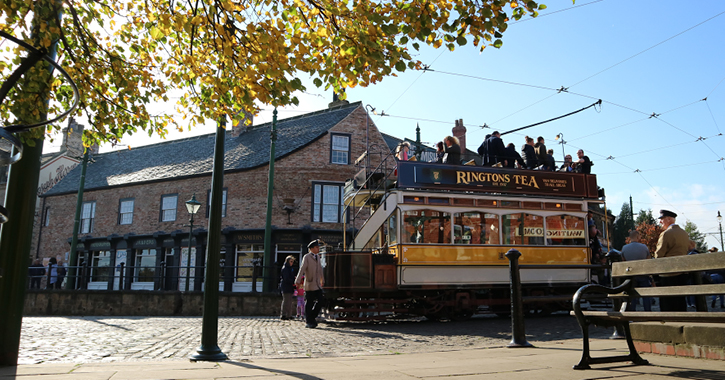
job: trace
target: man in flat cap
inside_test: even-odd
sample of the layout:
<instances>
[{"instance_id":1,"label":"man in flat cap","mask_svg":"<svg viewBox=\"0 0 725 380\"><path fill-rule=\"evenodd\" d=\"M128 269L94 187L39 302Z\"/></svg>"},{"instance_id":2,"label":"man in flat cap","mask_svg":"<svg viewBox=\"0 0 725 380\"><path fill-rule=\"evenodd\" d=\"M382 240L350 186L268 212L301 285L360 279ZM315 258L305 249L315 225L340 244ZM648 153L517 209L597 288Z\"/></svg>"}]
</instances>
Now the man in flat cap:
<instances>
[{"instance_id":1,"label":"man in flat cap","mask_svg":"<svg viewBox=\"0 0 725 380\"><path fill-rule=\"evenodd\" d=\"M676 224L676 220L677 214L668 210L661 210L659 220L665 230L660 234L655 253L655 258L679 256L687 255L690 241L688 233ZM687 311L686 299L683 295L682 297L660 297L660 311ZM674 274L660 275L661 286L672 286L687 285L688 275L680 273L681 274Z\"/></svg>"},{"instance_id":2,"label":"man in flat cap","mask_svg":"<svg viewBox=\"0 0 725 380\"><path fill-rule=\"evenodd\" d=\"M323 301L323 295L322 288L324 284L323 270L321 265L319 251L319 240L313 240L308 245L308 252L303 258L301 264L295 283L299 286L304 282L305 298L305 306L306 328L312 328L317 327L316 319L322 307Z\"/></svg>"}]
</instances>

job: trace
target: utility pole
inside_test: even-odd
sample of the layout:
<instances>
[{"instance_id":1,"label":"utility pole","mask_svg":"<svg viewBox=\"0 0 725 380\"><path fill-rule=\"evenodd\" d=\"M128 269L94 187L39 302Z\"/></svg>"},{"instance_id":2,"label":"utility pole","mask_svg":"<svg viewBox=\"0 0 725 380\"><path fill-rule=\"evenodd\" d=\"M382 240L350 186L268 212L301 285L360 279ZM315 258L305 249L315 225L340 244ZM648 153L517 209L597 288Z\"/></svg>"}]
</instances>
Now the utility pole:
<instances>
[{"instance_id":1,"label":"utility pole","mask_svg":"<svg viewBox=\"0 0 725 380\"><path fill-rule=\"evenodd\" d=\"M272 240L271 235L271 226L273 199L274 172L275 154L275 145L277 137L276 125L277 123L277 107L275 106L273 113L273 119L270 136L271 143L270 148L269 170L268 179L267 210L266 215L264 253L263 268L263 291L267 292L272 291L272 265L273 261L271 244Z\"/></svg>"},{"instance_id":2,"label":"utility pole","mask_svg":"<svg viewBox=\"0 0 725 380\"><path fill-rule=\"evenodd\" d=\"M630 204L630 213L631 225L631 229L634 230L636 228L633 216L633 206L632 197L631 194L629 198Z\"/></svg>"}]
</instances>

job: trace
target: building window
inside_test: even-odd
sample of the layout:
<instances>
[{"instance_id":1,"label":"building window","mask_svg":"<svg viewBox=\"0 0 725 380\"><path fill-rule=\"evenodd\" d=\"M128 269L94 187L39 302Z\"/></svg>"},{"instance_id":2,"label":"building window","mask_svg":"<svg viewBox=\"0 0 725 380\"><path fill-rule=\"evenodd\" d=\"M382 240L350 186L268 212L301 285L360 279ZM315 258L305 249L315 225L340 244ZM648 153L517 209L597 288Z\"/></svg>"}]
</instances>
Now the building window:
<instances>
[{"instance_id":1,"label":"building window","mask_svg":"<svg viewBox=\"0 0 725 380\"><path fill-rule=\"evenodd\" d=\"M84 202L82 206L81 223L81 233L91 233L93 230L93 223L95 215L96 203L94 200L89 202Z\"/></svg>"},{"instance_id":2,"label":"building window","mask_svg":"<svg viewBox=\"0 0 725 380\"><path fill-rule=\"evenodd\" d=\"M44 227L45 226L49 226L50 211L50 207L46 208L45 210L43 222Z\"/></svg>"},{"instance_id":3,"label":"building window","mask_svg":"<svg viewBox=\"0 0 725 380\"><path fill-rule=\"evenodd\" d=\"M345 165L349 164L350 160L350 135L331 134L331 163L336 164L341 164Z\"/></svg>"},{"instance_id":4,"label":"building window","mask_svg":"<svg viewBox=\"0 0 725 380\"><path fill-rule=\"evenodd\" d=\"M137 250L134 274L134 282L153 282L156 268L156 250L154 249Z\"/></svg>"},{"instance_id":5,"label":"building window","mask_svg":"<svg viewBox=\"0 0 725 380\"><path fill-rule=\"evenodd\" d=\"M132 224L133 219L134 199L121 199L119 207L119 225L128 225Z\"/></svg>"},{"instance_id":6,"label":"building window","mask_svg":"<svg viewBox=\"0 0 725 380\"><path fill-rule=\"evenodd\" d=\"M341 221L341 217L343 209L343 187L341 184L321 183L317 183L313 185L313 222L337 223Z\"/></svg>"},{"instance_id":7,"label":"building window","mask_svg":"<svg viewBox=\"0 0 725 380\"><path fill-rule=\"evenodd\" d=\"M92 251L91 276L91 282L99 282L103 281L107 282L111 273L110 263L111 255L111 251Z\"/></svg>"},{"instance_id":8,"label":"building window","mask_svg":"<svg viewBox=\"0 0 725 380\"><path fill-rule=\"evenodd\" d=\"M161 203L161 222L171 221L175 221L176 219L177 203L178 195L174 194L169 195L163 195Z\"/></svg>"},{"instance_id":9,"label":"building window","mask_svg":"<svg viewBox=\"0 0 725 380\"><path fill-rule=\"evenodd\" d=\"M222 194L222 217L226 217L227 205L227 190L228 189L224 188ZM208 190L207 195L207 207L206 216L208 219L210 215L211 205L211 190Z\"/></svg>"}]
</instances>

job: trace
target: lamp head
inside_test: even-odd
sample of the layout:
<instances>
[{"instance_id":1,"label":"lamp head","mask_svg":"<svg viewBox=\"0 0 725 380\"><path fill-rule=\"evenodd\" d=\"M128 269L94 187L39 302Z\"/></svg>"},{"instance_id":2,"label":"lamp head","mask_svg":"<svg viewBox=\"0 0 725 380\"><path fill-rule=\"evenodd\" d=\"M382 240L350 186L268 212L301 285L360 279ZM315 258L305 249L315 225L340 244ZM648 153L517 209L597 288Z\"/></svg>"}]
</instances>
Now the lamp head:
<instances>
[{"instance_id":1,"label":"lamp head","mask_svg":"<svg viewBox=\"0 0 725 380\"><path fill-rule=\"evenodd\" d=\"M194 193L192 197L190 200L189 200L185 202L187 210L191 215L195 215L198 211L201 206L201 203L196 200L195 195Z\"/></svg>"},{"instance_id":2,"label":"lamp head","mask_svg":"<svg viewBox=\"0 0 725 380\"><path fill-rule=\"evenodd\" d=\"M722 222L722 217L720 213L720 211L718 211L718 213L717 218L718 222Z\"/></svg>"}]
</instances>

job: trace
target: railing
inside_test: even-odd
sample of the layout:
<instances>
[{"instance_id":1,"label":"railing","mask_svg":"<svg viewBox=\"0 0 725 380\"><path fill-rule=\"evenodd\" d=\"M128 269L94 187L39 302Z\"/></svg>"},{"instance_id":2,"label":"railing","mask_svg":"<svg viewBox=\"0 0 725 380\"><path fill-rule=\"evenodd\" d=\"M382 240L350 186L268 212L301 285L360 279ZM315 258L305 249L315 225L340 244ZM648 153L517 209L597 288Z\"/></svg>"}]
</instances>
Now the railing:
<instances>
[{"instance_id":1,"label":"railing","mask_svg":"<svg viewBox=\"0 0 725 380\"><path fill-rule=\"evenodd\" d=\"M65 283L69 281L73 283L73 290L144 290L167 291L185 291L187 278L190 285L188 291L202 291L202 287L205 282L205 266L168 265L164 262L157 266L133 266L120 263L116 267L83 265L77 266L64 266L50 269L46 267L30 267L36 270L41 269L45 271L44 275L29 275L27 285L28 289L65 289ZM243 266L225 266L221 268L222 273L217 284L223 287L222 291L249 292L258 292L257 283L262 281L262 274L265 267L261 265L247 265ZM73 273L70 269L75 269L76 276L62 275L58 273L62 267L66 273ZM275 273L278 269L277 265L271 265L270 272ZM252 274L239 274L240 269ZM190 273L187 277L187 267ZM240 286L234 284L245 284Z\"/></svg>"}]
</instances>

